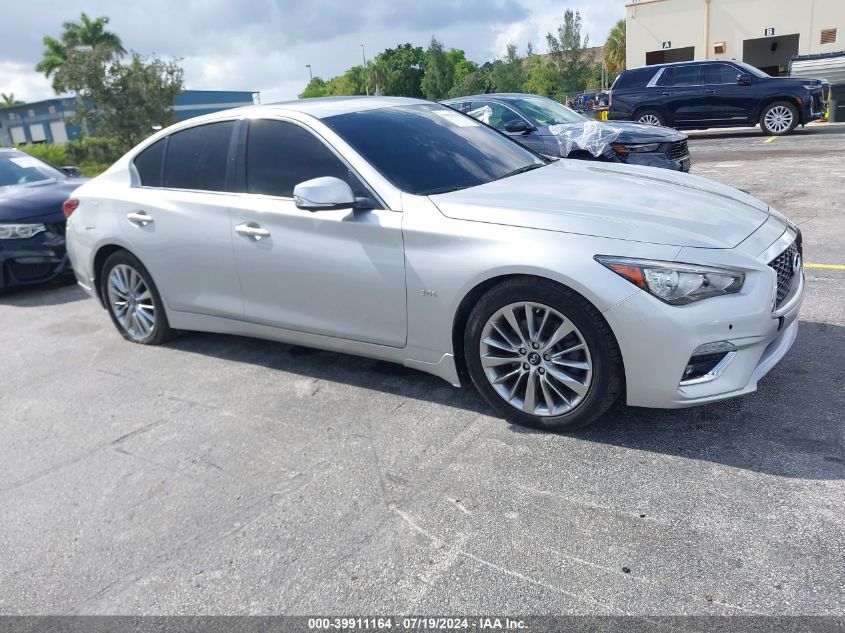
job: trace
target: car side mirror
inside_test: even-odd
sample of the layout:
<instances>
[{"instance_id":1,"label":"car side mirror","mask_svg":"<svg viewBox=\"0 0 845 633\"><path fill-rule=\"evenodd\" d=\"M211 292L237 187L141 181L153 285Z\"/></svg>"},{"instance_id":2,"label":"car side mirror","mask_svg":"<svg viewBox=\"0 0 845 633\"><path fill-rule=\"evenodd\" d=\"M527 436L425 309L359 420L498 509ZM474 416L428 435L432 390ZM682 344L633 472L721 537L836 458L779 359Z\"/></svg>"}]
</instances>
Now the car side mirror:
<instances>
[{"instance_id":1,"label":"car side mirror","mask_svg":"<svg viewBox=\"0 0 845 633\"><path fill-rule=\"evenodd\" d=\"M356 201L353 191L347 183L335 177L320 177L297 184L294 188L293 193L294 202L297 208L313 212L323 210L336 210L356 207Z\"/></svg>"},{"instance_id":2,"label":"car side mirror","mask_svg":"<svg viewBox=\"0 0 845 633\"><path fill-rule=\"evenodd\" d=\"M750 73L743 73L738 74L737 79L737 84L742 85L750 85L752 82L752 78Z\"/></svg>"},{"instance_id":3,"label":"car side mirror","mask_svg":"<svg viewBox=\"0 0 845 633\"><path fill-rule=\"evenodd\" d=\"M76 178L81 177L81 170L76 166L62 166L58 168L68 177Z\"/></svg>"},{"instance_id":4,"label":"car side mirror","mask_svg":"<svg viewBox=\"0 0 845 633\"><path fill-rule=\"evenodd\" d=\"M527 123L526 121L522 120L512 120L505 123L504 128L506 132L513 133L525 133L533 130L534 128Z\"/></svg>"}]
</instances>

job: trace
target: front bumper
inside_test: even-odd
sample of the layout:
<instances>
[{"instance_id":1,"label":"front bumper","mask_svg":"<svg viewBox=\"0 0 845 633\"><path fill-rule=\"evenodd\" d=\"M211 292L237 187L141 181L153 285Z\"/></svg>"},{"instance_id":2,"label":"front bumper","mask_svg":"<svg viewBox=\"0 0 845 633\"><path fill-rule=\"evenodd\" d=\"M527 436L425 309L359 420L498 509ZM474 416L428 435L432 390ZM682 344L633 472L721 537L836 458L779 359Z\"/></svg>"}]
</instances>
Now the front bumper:
<instances>
[{"instance_id":1,"label":"front bumper","mask_svg":"<svg viewBox=\"0 0 845 633\"><path fill-rule=\"evenodd\" d=\"M668 158L665 152L651 152L647 153L631 153L623 163L662 168L679 171L686 172L690 171L691 165L691 158L689 154L675 159Z\"/></svg>"},{"instance_id":2,"label":"front bumper","mask_svg":"<svg viewBox=\"0 0 845 633\"><path fill-rule=\"evenodd\" d=\"M20 239L0 240L0 289L43 283L62 275L69 267L65 244L64 226L48 225L48 230L28 239Z\"/></svg>"},{"instance_id":3,"label":"front bumper","mask_svg":"<svg viewBox=\"0 0 845 633\"><path fill-rule=\"evenodd\" d=\"M803 299L805 285L802 273L797 276L789 299L776 311L772 310L775 276L773 271L758 270L740 294L713 298L685 306L670 306L641 291L603 314L616 335L622 353L626 377L627 401L629 405L658 408L683 408L728 399L755 391L758 383L788 352L797 336L799 310ZM681 384L684 371L693 351L701 344L729 341L737 350L719 376L711 380L694 384Z\"/></svg>"}]
</instances>

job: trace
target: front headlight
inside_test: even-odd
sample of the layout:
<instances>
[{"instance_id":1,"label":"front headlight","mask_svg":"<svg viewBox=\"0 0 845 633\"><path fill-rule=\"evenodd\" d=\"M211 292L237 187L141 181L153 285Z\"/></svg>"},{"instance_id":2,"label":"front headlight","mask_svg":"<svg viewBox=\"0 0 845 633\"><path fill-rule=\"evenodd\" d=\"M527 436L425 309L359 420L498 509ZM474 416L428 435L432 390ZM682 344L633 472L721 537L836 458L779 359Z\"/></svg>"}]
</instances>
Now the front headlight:
<instances>
[{"instance_id":1,"label":"front headlight","mask_svg":"<svg viewBox=\"0 0 845 633\"><path fill-rule=\"evenodd\" d=\"M27 239L47 230L44 224L37 223L31 224L6 224L0 223L0 239Z\"/></svg>"},{"instance_id":2,"label":"front headlight","mask_svg":"<svg viewBox=\"0 0 845 633\"><path fill-rule=\"evenodd\" d=\"M594 259L619 275L663 301L673 305L683 305L710 297L736 293L743 287L745 273L735 270L670 262L645 260L597 255Z\"/></svg>"},{"instance_id":3,"label":"front headlight","mask_svg":"<svg viewBox=\"0 0 845 633\"><path fill-rule=\"evenodd\" d=\"M642 153L653 152L659 149L662 143L644 144L630 144L614 143L611 147L618 155L625 157L632 153Z\"/></svg>"}]
</instances>

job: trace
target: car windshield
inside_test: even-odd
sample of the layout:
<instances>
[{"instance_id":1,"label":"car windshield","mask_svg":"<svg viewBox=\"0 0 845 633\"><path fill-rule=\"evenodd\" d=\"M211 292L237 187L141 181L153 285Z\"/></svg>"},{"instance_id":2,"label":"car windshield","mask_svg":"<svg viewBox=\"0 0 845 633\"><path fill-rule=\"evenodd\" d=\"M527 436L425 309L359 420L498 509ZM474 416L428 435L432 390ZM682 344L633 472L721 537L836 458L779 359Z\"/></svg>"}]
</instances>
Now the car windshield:
<instances>
[{"instance_id":1,"label":"car windshield","mask_svg":"<svg viewBox=\"0 0 845 633\"><path fill-rule=\"evenodd\" d=\"M444 106L432 104L421 104L373 109L327 117L322 121L338 134L387 179L401 190L417 195L431 195L480 185L547 164L537 155L499 133L467 116Z\"/></svg>"},{"instance_id":2,"label":"car windshield","mask_svg":"<svg viewBox=\"0 0 845 633\"><path fill-rule=\"evenodd\" d=\"M550 125L574 123L583 123L586 119L572 110L555 101L547 98L536 96L527 96L507 101L526 115L542 125Z\"/></svg>"},{"instance_id":3,"label":"car windshield","mask_svg":"<svg viewBox=\"0 0 845 633\"><path fill-rule=\"evenodd\" d=\"M762 78L767 78L771 76L765 72L755 67L743 62L734 61L733 63L740 67L745 71L757 77Z\"/></svg>"},{"instance_id":4,"label":"car windshield","mask_svg":"<svg viewBox=\"0 0 845 633\"><path fill-rule=\"evenodd\" d=\"M22 152L0 152L0 187L19 185L25 185L39 182L56 180L65 178L63 173L34 157Z\"/></svg>"}]
</instances>

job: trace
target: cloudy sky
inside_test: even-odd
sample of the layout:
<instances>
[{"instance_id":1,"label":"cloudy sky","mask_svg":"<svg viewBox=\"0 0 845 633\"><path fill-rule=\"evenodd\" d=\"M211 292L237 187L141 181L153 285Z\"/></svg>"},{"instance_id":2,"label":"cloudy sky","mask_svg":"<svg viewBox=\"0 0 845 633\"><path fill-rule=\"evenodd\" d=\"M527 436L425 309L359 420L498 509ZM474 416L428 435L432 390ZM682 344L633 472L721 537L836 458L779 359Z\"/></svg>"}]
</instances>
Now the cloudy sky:
<instances>
[{"instance_id":1,"label":"cloudy sky","mask_svg":"<svg viewBox=\"0 0 845 633\"><path fill-rule=\"evenodd\" d=\"M110 29L120 35L126 48L140 52L182 58L187 89L223 89L260 91L262 103L297 97L307 82L309 63L316 75L328 78L361 61L361 43L365 44L368 59L381 50L407 41L425 47L433 34L448 47L463 48L470 59L480 62L502 55L508 42L517 43L522 51L530 41L538 51L545 51L545 33L556 29L566 8L581 10L584 31L594 45L602 44L612 24L624 15L624 0L141 0L126 2L119 0L0 0L0 93L14 93L18 99L32 101L54 96L47 80L33 70L43 51L42 36L60 34L62 21L78 19L81 10L92 16L108 15L111 19Z\"/></svg>"}]
</instances>

